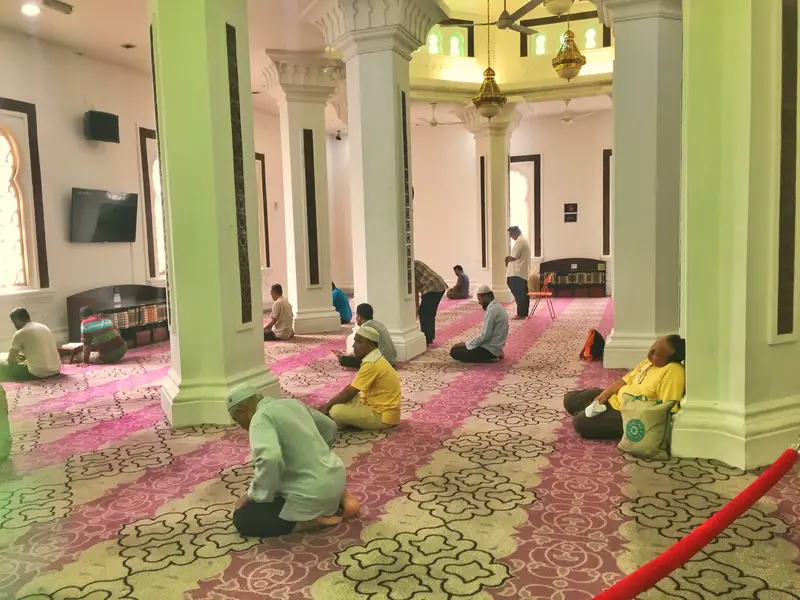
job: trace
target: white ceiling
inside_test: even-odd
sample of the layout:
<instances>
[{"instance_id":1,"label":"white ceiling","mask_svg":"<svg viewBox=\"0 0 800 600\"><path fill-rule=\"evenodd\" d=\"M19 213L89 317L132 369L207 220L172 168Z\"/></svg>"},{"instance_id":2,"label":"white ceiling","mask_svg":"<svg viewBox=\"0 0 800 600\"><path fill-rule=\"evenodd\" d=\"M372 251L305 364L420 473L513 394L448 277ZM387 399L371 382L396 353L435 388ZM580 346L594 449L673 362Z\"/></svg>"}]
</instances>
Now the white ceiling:
<instances>
[{"instance_id":1,"label":"white ceiling","mask_svg":"<svg viewBox=\"0 0 800 600\"><path fill-rule=\"evenodd\" d=\"M144 71L150 70L148 0L67 0L75 7L72 16L44 8L37 17L25 17L20 10L24 0L0 0L0 26L20 32L61 45L89 57L120 64ZM283 48L291 50L325 49L322 33L312 24L301 21L299 14L311 0L248 0L249 11L252 78L255 90L263 87L263 78L260 74L267 61L263 48ZM261 94L253 100L264 108L271 104L267 94ZM125 50L122 44L135 44L136 48Z\"/></svg>"},{"instance_id":2,"label":"white ceiling","mask_svg":"<svg viewBox=\"0 0 800 600\"><path fill-rule=\"evenodd\" d=\"M0 0L0 28L7 28L58 44L85 56L124 65L143 71L150 70L148 0L67 0L75 7L72 16L44 8L40 15L33 18L24 16L20 9L25 0ZM268 61L263 48L277 48L295 50L323 50L325 46L322 34L315 26L300 19L300 13L313 0L248 0L252 85L254 91L261 92L254 96L254 104L261 109L275 111L275 105L269 94L265 92L265 82L261 74ZM459 15L481 15L485 9L485 0L445 0L452 12ZM611 100L605 96L575 99L571 108L576 112L611 109ZM543 102L521 108L524 116L541 116L562 114L563 102ZM430 108L426 102L412 106L412 118L430 118ZM443 121L452 119L448 112L456 106L439 105L436 117ZM573 10L583 11L595 8L588 1L582 0L575 3ZM513 11L528 0L507 0L508 10ZM530 16L547 16L547 10L541 5ZM500 0L492 0L492 14L498 13L501 8ZM123 49L122 44L134 44L134 49ZM334 120L329 125L334 128L340 127Z\"/></svg>"}]
</instances>

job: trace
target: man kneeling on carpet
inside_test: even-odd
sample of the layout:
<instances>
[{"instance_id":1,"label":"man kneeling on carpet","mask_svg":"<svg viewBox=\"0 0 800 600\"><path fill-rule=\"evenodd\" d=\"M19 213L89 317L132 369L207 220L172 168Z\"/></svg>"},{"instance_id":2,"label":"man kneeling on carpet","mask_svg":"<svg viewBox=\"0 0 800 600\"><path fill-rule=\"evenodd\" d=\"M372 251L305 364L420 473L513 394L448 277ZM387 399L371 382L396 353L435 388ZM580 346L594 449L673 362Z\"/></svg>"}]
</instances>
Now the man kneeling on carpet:
<instances>
[{"instance_id":1,"label":"man kneeling on carpet","mask_svg":"<svg viewBox=\"0 0 800 600\"><path fill-rule=\"evenodd\" d=\"M97 362L105 364L110 364L118 362L126 355L127 346L118 329L111 320L95 315L90 307L85 306L80 309L81 324L80 328L83 347L82 356L84 363Z\"/></svg>"},{"instance_id":2,"label":"man kneeling on carpet","mask_svg":"<svg viewBox=\"0 0 800 600\"><path fill-rule=\"evenodd\" d=\"M399 377L393 368L378 349L380 338L378 331L368 326L362 326L356 331L353 347L355 356L361 359L361 365L354 381L319 409L322 413L327 414L341 427L349 426L367 430L384 430L395 426L400 420L400 410L402 397Z\"/></svg>"},{"instance_id":3,"label":"man kneeling on carpet","mask_svg":"<svg viewBox=\"0 0 800 600\"><path fill-rule=\"evenodd\" d=\"M379 350L386 360L394 367L397 359L397 353L396 348L386 327L380 322L374 319L374 311L372 305L365 303L357 305L356 314L356 322L359 328L365 326L376 330L379 335ZM345 354L344 352L334 350L333 353L338 359L341 366L352 368L360 368L362 360L358 356Z\"/></svg>"},{"instance_id":4,"label":"man kneeling on carpet","mask_svg":"<svg viewBox=\"0 0 800 600\"><path fill-rule=\"evenodd\" d=\"M657 339L648 352L647 358L626 375L604 390L597 388L568 392L564 398L564 406L573 419L574 430L584 439L601 440L619 440L623 435L623 418L619 399L625 396L637 398L643 397L650 401L675 402L672 412L677 412L685 391L685 373L683 363L685 356L685 340L678 335L670 335Z\"/></svg>"},{"instance_id":5,"label":"man kneeling on carpet","mask_svg":"<svg viewBox=\"0 0 800 600\"><path fill-rule=\"evenodd\" d=\"M509 320L506 311L495 299L492 291L487 285L481 285L477 291L478 302L485 312L483 329L479 335L465 343L458 343L450 349L450 356L456 360L468 363L478 363L494 361L504 356L503 350L507 340L509 328Z\"/></svg>"},{"instance_id":6,"label":"man kneeling on carpet","mask_svg":"<svg viewBox=\"0 0 800 600\"><path fill-rule=\"evenodd\" d=\"M342 461L331 449L337 426L330 419L295 399L278 399L264 398L254 387L242 384L231 390L227 399L228 410L233 420L249 432L249 440L253 458L253 476L248 493L240 498L233 514L233 523L241 535L252 537L275 537L293 532L335 525L359 512L359 502L345 490L345 470Z\"/></svg>"}]
</instances>

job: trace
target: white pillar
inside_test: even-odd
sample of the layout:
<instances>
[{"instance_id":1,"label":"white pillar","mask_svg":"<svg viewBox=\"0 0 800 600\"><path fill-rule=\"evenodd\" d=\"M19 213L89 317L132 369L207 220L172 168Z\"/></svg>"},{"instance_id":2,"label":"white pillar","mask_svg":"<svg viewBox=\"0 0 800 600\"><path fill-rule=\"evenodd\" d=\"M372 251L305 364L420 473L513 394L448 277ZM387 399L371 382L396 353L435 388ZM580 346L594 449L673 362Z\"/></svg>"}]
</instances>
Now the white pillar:
<instances>
[{"instance_id":1,"label":"white pillar","mask_svg":"<svg viewBox=\"0 0 800 600\"><path fill-rule=\"evenodd\" d=\"M481 280L476 283L485 283L491 287L497 300L501 302L509 302L513 300L513 296L508 288L504 258L510 254L509 219L509 160L511 135L519 124L520 116L514 104L507 104L499 115L490 120L479 115L475 106L470 106L459 113L467 129L474 135L476 146L476 164L475 171L477 179L478 201L478 210L485 210L485 219L479 218L479 224L486 229L478 232L478 243L483 244L485 239L486 261L481 272ZM480 201L483 192L484 204Z\"/></svg>"},{"instance_id":2,"label":"white pillar","mask_svg":"<svg viewBox=\"0 0 800 600\"><path fill-rule=\"evenodd\" d=\"M287 256L287 292L295 311L294 331L299 334L321 333L341 329L340 317L332 305L327 158L325 119L326 101L334 94L338 81L339 66L317 53L266 50L272 61L264 72L270 92L278 103L280 117Z\"/></svg>"},{"instance_id":3,"label":"white pillar","mask_svg":"<svg viewBox=\"0 0 800 600\"><path fill-rule=\"evenodd\" d=\"M327 42L341 52L346 64L348 109L355 296L357 302L369 302L375 309L376 318L386 325L395 343L400 360L407 360L425 352L426 344L415 318L411 182L410 116L408 112L410 54L424 43L429 29L447 16L435 0L315 0L303 13L303 17L315 23L324 31Z\"/></svg>"},{"instance_id":4,"label":"white pillar","mask_svg":"<svg viewBox=\"0 0 800 600\"><path fill-rule=\"evenodd\" d=\"M745 470L771 464L800 434L800 300L797 274L800 270L800 240L796 206L797 108L797 15L782 2L729 2L725 0L687 0L684 4L686 53L683 94L684 175L683 222L683 273L684 309L681 317L687 345L685 406L673 421L672 450L675 456L716 459Z\"/></svg>"},{"instance_id":5,"label":"white pillar","mask_svg":"<svg viewBox=\"0 0 800 600\"><path fill-rule=\"evenodd\" d=\"M257 202L246 0L156 0L151 3L151 16L158 131L168 231L168 294L170 302L171 365L162 389L162 407L174 427L183 427L207 423L230 424L225 399L230 388L246 381L267 395L280 396L279 384L264 365Z\"/></svg>"},{"instance_id":6,"label":"white pillar","mask_svg":"<svg viewBox=\"0 0 800 600\"><path fill-rule=\"evenodd\" d=\"M679 217L681 142L680 126L681 116L682 41L681 0L602 0L605 24L614 28L615 56L613 88L614 112L613 280L614 284L614 327L605 349L604 362L606 367L633 367L641 361L655 338L678 331L680 312L680 234Z\"/></svg>"}]
</instances>

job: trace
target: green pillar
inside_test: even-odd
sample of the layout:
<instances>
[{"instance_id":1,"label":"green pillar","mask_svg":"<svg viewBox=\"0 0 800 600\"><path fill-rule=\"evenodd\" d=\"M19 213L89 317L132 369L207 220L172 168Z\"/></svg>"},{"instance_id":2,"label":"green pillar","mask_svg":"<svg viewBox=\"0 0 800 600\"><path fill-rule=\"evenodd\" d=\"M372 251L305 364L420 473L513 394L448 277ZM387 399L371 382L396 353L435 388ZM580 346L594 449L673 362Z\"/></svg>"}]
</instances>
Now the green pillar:
<instances>
[{"instance_id":1,"label":"green pillar","mask_svg":"<svg viewBox=\"0 0 800 600\"><path fill-rule=\"evenodd\" d=\"M174 427L229 422L224 399L230 387L246 381L267 394L278 395L280 387L263 362L262 307L258 251L257 204L246 0L151 0L150 9L158 130L167 226L168 279L171 313L172 364L162 389L162 406Z\"/></svg>"},{"instance_id":2,"label":"green pillar","mask_svg":"<svg viewBox=\"0 0 800 600\"><path fill-rule=\"evenodd\" d=\"M781 223L789 217L782 207L788 198L795 204L797 180L790 175L797 159L782 141L782 122L786 117L783 83L797 85L797 65L784 83L782 73L785 61L782 3L778 0L684 0L682 252L682 331L687 340L687 395L683 411L674 420L673 451L677 456L713 458L741 468L753 468L771 463L800 433L800 400L799 289L796 226L787 244L780 244ZM789 284L789 308L793 310L791 333L778 331L779 291ZM793 283L779 267L780 252L794 270ZM788 51L797 54L797 19L789 28L794 30L794 49L788 42ZM783 136L797 138L796 121ZM789 100L797 111L796 86L794 97Z\"/></svg>"}]
</instances>

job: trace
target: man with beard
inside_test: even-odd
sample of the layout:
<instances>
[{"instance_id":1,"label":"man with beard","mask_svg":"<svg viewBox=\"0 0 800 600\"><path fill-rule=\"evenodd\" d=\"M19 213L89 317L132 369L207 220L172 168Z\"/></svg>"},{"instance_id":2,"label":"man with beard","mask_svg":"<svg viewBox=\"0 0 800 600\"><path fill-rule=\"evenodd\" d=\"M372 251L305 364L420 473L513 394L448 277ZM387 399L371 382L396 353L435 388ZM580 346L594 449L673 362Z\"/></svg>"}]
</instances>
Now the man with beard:
<instances>
[{"instance_id":1,"label":"man with beard","mask_svg":"<svg viewBox=\"0 0 800 600\"><path fill-rule=\"evenodd\" d=\"M509 326L509 320L505 309L495 299L492 291L487 285L481 285L477 291L477 300L485 312L483 329L479 335L465 343L459 343L451 348L450 356L457 361L468 363L477 363L493 361L504 357L503 349L507 341Z\"/></svg>"}]
</instances>

